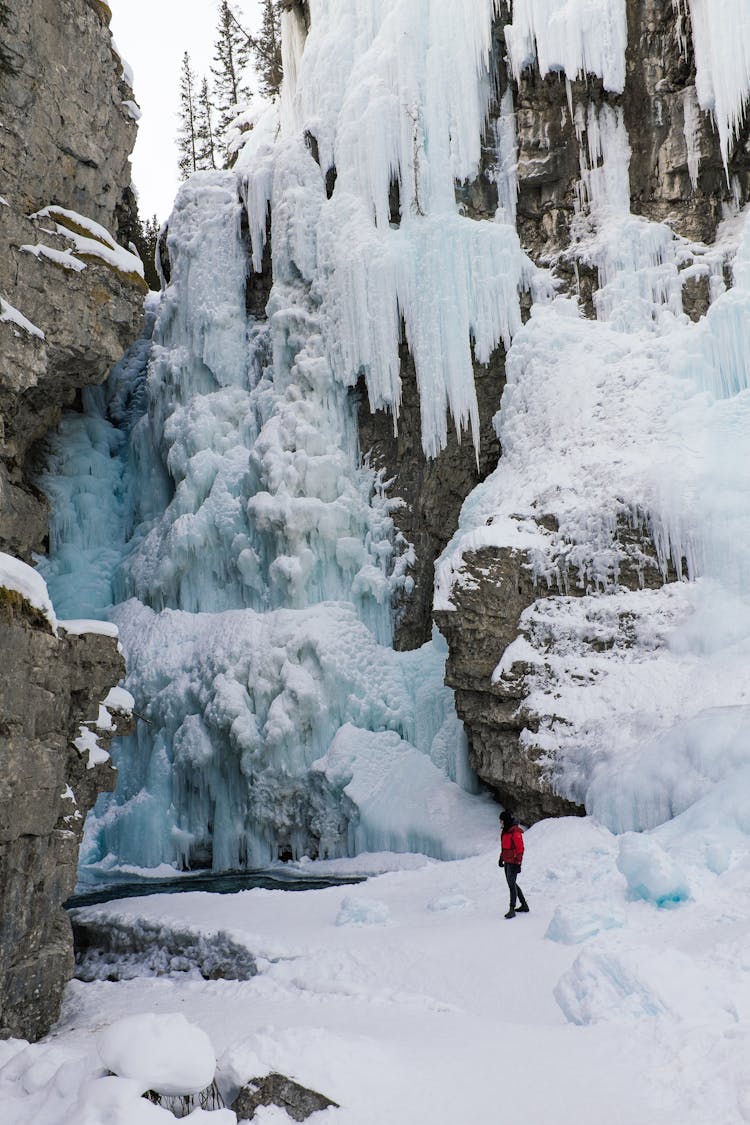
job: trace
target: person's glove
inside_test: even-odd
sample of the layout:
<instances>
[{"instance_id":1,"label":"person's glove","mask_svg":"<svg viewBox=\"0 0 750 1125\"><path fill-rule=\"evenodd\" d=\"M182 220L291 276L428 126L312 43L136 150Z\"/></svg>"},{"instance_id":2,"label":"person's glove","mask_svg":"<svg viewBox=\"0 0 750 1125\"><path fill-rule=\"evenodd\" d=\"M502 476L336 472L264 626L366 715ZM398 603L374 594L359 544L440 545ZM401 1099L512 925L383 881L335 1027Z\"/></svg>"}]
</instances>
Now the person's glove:
<instances>
[{"instance_id":1,"label":"person's glove","mask_svg":"<svg viewBox=\"0 0 750 1125\"><path fill-rule=\"evenodd\" d=\"M504 863L501 857L498 860L498 865L501 869L502 868L504 867Z\"/></svg>"}]
</instances>

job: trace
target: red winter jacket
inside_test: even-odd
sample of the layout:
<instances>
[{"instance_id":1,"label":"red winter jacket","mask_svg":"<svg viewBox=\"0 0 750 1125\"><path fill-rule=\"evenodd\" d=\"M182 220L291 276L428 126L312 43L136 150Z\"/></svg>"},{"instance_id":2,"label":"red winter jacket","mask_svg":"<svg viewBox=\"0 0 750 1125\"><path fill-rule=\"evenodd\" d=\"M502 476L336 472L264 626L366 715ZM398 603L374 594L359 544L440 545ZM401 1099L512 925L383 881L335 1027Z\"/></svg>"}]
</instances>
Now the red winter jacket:
<instances>
[{"instance_id":1,"label":"red winter jacket","mask_svg":"<svg viewBox=\"0 0 750 1125\"><path fill-rule=\"evenodd\" d=\"M515 824L509 830L501 832L501 858L504 863L521 864L524 852L523 831L519 825Z\"/></svg>"}]
</instances>

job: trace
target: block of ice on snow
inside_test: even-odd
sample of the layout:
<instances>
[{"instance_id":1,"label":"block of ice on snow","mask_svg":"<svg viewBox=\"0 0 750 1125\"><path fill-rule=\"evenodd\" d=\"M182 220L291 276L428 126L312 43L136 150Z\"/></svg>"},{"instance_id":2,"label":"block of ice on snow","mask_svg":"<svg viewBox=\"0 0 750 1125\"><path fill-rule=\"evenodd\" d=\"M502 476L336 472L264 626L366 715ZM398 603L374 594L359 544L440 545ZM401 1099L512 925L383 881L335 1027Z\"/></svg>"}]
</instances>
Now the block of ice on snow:
<instances>
[{"instance_id":1,"label":"block of ice on snow","mask_svg":"<svg viewBox=\"0 0 750 1125\"><path fill-rule=\"evenodd\" d=\"M379 900L369 899L359 896L347 896L342 901L340 909L336 919L336 926L358 926L387 925L390 921L390 911L387 905Z\"/></svg>"},{"instance_id":2,"label":"block of ice on snow","mask_svg":"<svg viewBox=\"0 0 750 1125\"><path fill-rule=\"evenodd\" d=\"M207 1034L179 1014L145 1014L123 1018L113 1023L100 1034L97 1045L102 1062L116 1075L133 1080L139 1084L141 1091L152 1090L165 1095L193 1094L203 1089L213 1081L216 1062L214 1051Z\"/></svg>"},{"instance_id":3,"label":"block of ice on snow","mask_svg":"<svg viewBox=\"0 0 750 1125\"><path fill-rule=\"evenodd\" d=\"M628 894L631 899L642 899L661 907L672 907L690 898L690 889L687 877L681 868L651 835L625 834L620 840L620 847L617 866L627 880Z\"/></svg>"},{"instance_id":4,"label":"block of ice on snow","mask_svg":"<svg viewBox=\"0 0 750 1125\"><path fill-rule=\"evenodd\" d=\"M583 951L555 987L554 996L567 1019L574 1024L585 1025L609 1019L617 1020L657 1016L667 1011L665 1004L642 974L638 958L631 954L621 954L609 950Z\"/></svg>"},{"instance_id":5,"label":"block of ice on snow","mask_svg":"<svg viewBox=\"0 0 750 1125\"><path fill-rule=\"evenodd\" d=\"M439 896L430 900L427 905L427 909L433 912L446 912L450 913L463 911L470 908L473 904L472 901L462 894L452 894Z\"/></svg>"},{"instance_id":6,"label":"block of ice on snow","mask_svg":"<svg viewBox=\"0 0 750 1125\"><path fill-rule=\"evenodd\" d=\"M625 924L625 913L616 906L605 903L600 906L590 903L580 903L569 906L557 906L544 936L552 941L565 944L578 944L588 940L603 930L621 927Z\"/></svg>"}]
</instances>

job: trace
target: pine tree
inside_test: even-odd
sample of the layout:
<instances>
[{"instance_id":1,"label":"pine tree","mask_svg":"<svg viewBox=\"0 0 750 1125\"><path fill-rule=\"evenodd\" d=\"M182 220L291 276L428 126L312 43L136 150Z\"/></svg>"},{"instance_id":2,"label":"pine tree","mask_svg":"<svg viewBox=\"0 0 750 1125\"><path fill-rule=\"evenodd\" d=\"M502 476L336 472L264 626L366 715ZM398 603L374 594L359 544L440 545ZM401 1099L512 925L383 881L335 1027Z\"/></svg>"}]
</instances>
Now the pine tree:
<instances>
[{"instance_id":1,"label":"pine tree","mask_svg":"<svg viewBox=\"0 0 750 1125\"><path fill-rule=\"evenodd\" d=\"M251 40L257 68L261 79L261 88L268 97L278 93L283 75L281 52L280 9L277 0L263 0L261 28L257 39Z\"/></svg>"},{"instance_id":2,"label":"pine tree","mask_svg":"<svg viewBox=\"0 0 750 1125\"><path fill-rule=\"evenodd\" d=\"M144 265L145 279L151 290L158 291L160 287L160 281L156 268L155 259L160 227L156 214L144 224L138 216L134 227L132 240Z\"/></svg>"},{"instance_id":3,"label":"pine tree","mask_svg":"<svg viewBox=\"0 0 750 1125\"><path fill-rule=\"evenodd\" d=\"M221 0L214 56L215 66L210 67L214 78L214 98L218 121L216 132L219 142L223 143L228 127L235 115L235 107L251 95L244 75L249 62L250 50L250 39L240 25L227 0Z\"/></svg>"},{"instance_id":4,"label":"pine tree","mask_svg":"<svg viewBox=\"0 0 750 1125\"><path fill-rule=\"evenodd\" d=\"M256 36L250 35L241 25L227 2L226 8L234 29L254 58L256 70L260 78L262 92L267 96L278 94L283 75L281 50L280 15L281 8L288 5L280 0L263 0L260 33Z\"/></svg>"},{"instance_id":5,"label":"pine tree","mask_svg":"<svg viewBox=\"0 0 750 1125\"><path fill-rule=\"evenodd\" d=\"M211 100L207 78L204 76L197 101L195 138L196 144L196 166L201 169L216 169L215 139L213 122L214 108Z\"/></svg>"},{"instance_id":6,"label":"pine tree","mask_svg":"<svg viewBox=\"0 0 750 1125\"><path fill-rule=\"evenodd\" d=\"M180 85L180 129L178 134L179 170L183 180L199 167L197 155L197 130L198 102L196 86L196 77L191 65L189 53L185 51L183 58Z\"/></svg>"}]
</instances>

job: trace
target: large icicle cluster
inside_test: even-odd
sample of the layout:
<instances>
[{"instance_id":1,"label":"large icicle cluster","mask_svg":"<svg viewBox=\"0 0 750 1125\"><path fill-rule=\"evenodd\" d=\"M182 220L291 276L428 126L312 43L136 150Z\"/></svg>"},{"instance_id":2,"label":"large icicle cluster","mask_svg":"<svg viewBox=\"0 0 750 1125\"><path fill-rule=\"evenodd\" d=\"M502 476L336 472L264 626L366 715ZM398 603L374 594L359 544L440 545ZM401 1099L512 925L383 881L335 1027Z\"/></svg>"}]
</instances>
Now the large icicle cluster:
<instances>
[{"instance_id":1,"label":"large icicle cluster","mask_svg":"<svg viewBox=\"0 0 750 1125\"><path fill-rule=\"evenodd\" d=\"M490 95L490 50L494 0L464 0L449 4L407 2L403 0L355 0L344 7L329 0L313 4L310 34L298 70L296 98L289 112L297 129L313 139L319 165L317 193L304 166L315 162L299 148L290 174L303 178L309 216L307 253L294 259L305 276L313 276L322 301L324 341L337 379L351 385L364 373L371 409L390 408L397 424L401 395L398 346L403 332L414 359L422 409L422 440L426 456L434 456L445 444L449 419L478 443L478 417L471 353L484 364L500 341L507 345L521 324L517 290L532 283L534 268L521 250L514 227L501 222L475 221L458 214L454 183L476 174ZM278 181L283 172L277 163L274 186L270 188L267 164L258 165L257 146L253 143L239 159L248 171L252 231L263 236L267 198L272 194L276 222L278 194L290 195ZM335 168L335 189L329 200L323 191L323 175ZM301 215L282 211L280 218L298 226ZM399 214L392 213L393 185L398 185ZM258 260L257 235L253 237L256 267Z\"/></svg>"},{"instance_id":2,"label":"large icicle cluster","mask_svg":"<svg viewBox=\"0 0 750 1125\"><path fill-rule=\"evenodd\" d=\"M692 26L696 66L696 91L700 107L712 111L719 133L722 156L727 165L730 146L745 118L750 90L750 9L744 0L723 0L722 4L713 0L688 0Z\"/></svg>"},{"instance_id":3,"label":"large icicle cluster","mask_svg":"<svg viewBox=\"0 0 750 1125\"><path fill-rule=\"evenodd\" d=\"M536 62L542 75L557 71L564 73L568 83L592 73L601 77L605 90L621 93L625 83L625 50L627 43L626 0L514 0L512 7L512 21L505 30L510 63L517 81L524 68Z\"/></svg>"}]
</instances>

